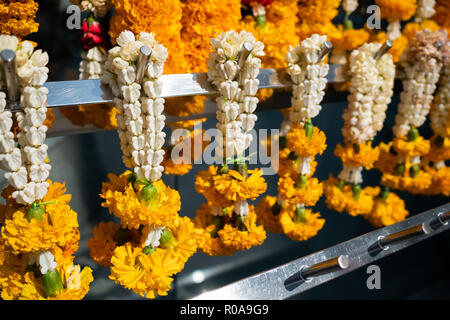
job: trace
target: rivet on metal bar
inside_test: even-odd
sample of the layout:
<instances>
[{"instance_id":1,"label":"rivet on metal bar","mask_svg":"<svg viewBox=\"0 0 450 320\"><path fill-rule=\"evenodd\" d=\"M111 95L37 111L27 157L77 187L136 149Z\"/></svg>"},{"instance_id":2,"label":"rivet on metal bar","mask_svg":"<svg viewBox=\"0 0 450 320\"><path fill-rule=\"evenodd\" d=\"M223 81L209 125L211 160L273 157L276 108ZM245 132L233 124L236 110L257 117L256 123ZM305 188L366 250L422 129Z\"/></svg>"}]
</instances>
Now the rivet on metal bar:
<instances>
[{"instance_id":1,"label":"rivet on metal bar","mask_svg":"<svg viewBox=\"0 0 450 320\"><path fill-rule=\"evenodd\" d=\"M331 42L327 41L325 41L322 47L320 52L319 53L318 58L316 63L318 63L323 60L327 53L328 54L333 48L333 46Z\"/></svg>"},{"instance_id":2,"label":"rivet on metal bar","mask_svg":"<svg viewBox=\"0 0 450 320\"><path fill-rule=\"evenodd\" d=\"M250 54L253 50L254 49L251 43L247 42L246 41L243 45L243 49L239 60L239 68L242 69Z\"/></svg>"},{"instance_id":3,"label":"rivet on metal bar","mask_svg":"<svg viewBox=\"0 0 450 320\"><path fill-rule=\"evenodd\" d=\"M0 52L0 58L2 61L3 73L5 78L7 91L7 97L8 107L13 111L20 110L19 102L20 98L20 91L18 78L16 68L15 52L9 49L6 49Z\"/></svg>"},{"instance_id":4,"label":"rivet on metal bar","mask_svg":"<svg viewBox=\"0 0 450 320\"><path fill-rule=\"evenodd\" d=\"M142 80L144 76L145 71L145 67L146 67L152 54L152 50L150 47L146 46L142 46L140 49L140 54L138 60L137 68L136 77L137 82L140 83Z\"/></svg>"},{"instance_id":5,"label":"rivet on metal bar","mask_svg":"<svg viewBox=\"0 0 450 320\"><path fill-rule=\"evenodd\" d=\"M450 219L450 211L448 212L441 212L436 216L438 217L430 222L430 226L432 229L436 229L439 227L444 226L448 224Z\"/></svg>"},{"instance_id":6,"label":"rivet on metal bar","mask_svg":"<svg viewBox=\"0 0 450 320\"><path fill-rule=\"evenodd\" d=\"M375 60L377 60L381 58L385 53L393 47L393 42L390 40L386 40L386 41L378 51L373 56Z\"/></svg>"},{"instance_id":7,"label":"rivet on metal bar","mask_svg":"<svg viewBox=\"0 0 450 320\"><path fill-rule=\"evenodd\" d=\"M436 42L435 40L434 46L439 49L442 48L443 44L441 40L437 40Z\"/></svg>"},{"instance_id":8,"label":"rivet on metal bar","mask_svg":"<svg viewBox=\"0 0 450 320\"><path fill-rule=\"evenodd\" d=\"M294 283L301 281L305 282L309 282L313 279L311 278L325 274L326 274L345 269L349 268L349 257L346 255L340 255L340 256L321 262L309 267L303 266L300 269L299 273L290 278L285 281L285 286L288 286Z\"/></svg>"},{"instance_id":9,"label":"rivet on metal bar","mask_svg":"<svg viewBox=\"0 0 450 320\"><path fill-rule=\"evenodd\" d=\"M384 236L380 236L378 239L378 246L383 250L388 250L389 248L389 244L392 244L398 242L415 237L421 235L427 234L431 231L424 225L426 224L420 224L390 235Z\"/></svg>"}]
</instances>

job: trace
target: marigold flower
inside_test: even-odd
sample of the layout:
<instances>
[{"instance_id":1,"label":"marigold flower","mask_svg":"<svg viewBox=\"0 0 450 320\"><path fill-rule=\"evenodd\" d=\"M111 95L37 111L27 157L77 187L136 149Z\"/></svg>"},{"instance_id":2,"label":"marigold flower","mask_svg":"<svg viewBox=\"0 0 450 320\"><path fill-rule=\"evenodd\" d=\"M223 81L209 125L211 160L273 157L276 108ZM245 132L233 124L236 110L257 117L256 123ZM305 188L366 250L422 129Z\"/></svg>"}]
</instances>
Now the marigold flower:
<instances>
[{"instance_id":1,"label":"marigold flower","mask_svg":"<svg viewBox=\"0 0 450 320\"><path fill-rule=\"evenodd\" d=\"M294 180L295 177L288 176L284 176L279 178L278 185L278 193L281 198L295 204L303 204L308 207L309 206L314 206L319 200L323 193L323 187L317 178L311 177L307 178L306 186L303 187L299 186L296 180Z\"/></svg>"},{"instance_id":2,"label":"marigold flower","mask_svg":"<svg viewBox=\"0 0 450 320\"><path fill-rule=\"evenodd\" d=\"M202 252L211 256L218 256L220 255L229 256L234 254L236 250L224 244L217 234L213 236L211 233L216 229L215 225L211 223L213 216L211 213L212 209L209 204L205 203L201 203L201 208L196 211L196 215L192 221L195 227L195 235L198 245L198 247Z\"/></svg>"},{"instance_id":3,"label":"marigold flower","mask_svg":"<svg viewBox=\"0 0 450 320\"><path fill-rule=\"evenodd\" d=\"M257 226L256 221L257 217L253 206L249 206L249 212L244 221L245 230L241 231L236 227L231 224L225 224L224 228L218 232L219 237L225 245L230 247L238 251L247 250L254 246L259 245L263 243L266 237L266 233L263 226Z\"/></svg>"},{"instance_id":4,"label":"marigold flower","mask_svg":"<svg viewBox=\"0 0 450 320\"><path fill-rule=\"evenodd\" d=\"M266 196L259 202L255 210L257 217L257 222L264 227L267 231L279 234L283 232L280 222L280 214L282 207L279 207L279 212L274 212L273 209L274 206L277 202L277 197L273 196Z\"/></svg>"},{"instance_id":5,"label":"marigold flower","mask_svg":"<svg viewBox=\"0 0 450 320\"><path fill-rule=\"evenodd\" d=\"M56 246L63 246L72 239L73 234L78 227L77 214L67 204L56 201L45 206L45 213L42 221L35 219L28 221L26 215L27 208L23 207L15 212L12 219L6 219L2 232L2 237L8 247L11 247L12 251L18 253L42 251L49 250Z\"/></svg>"},{"instance_id":6,"label":"marigold flower","mask_svg":"<svg viewBox=\"0 0 450 320\"><path fill-rule=\"evenodd\" d=\"M290 175L290 176L294 175L298 175L297 169L298 165L298 159L292 160L290 157L291 151L287 148L283 148L285 149L280 150L279 154L278 173L279 176ZM308 177L314 175L317 166L317 162L313 159L309 162L310 168L310 173L307 175Z\"/></svg>"},{"instance_id":7,"label":"marigold flower","mask_svg":"<svg viewBox=\"0 0 450 320\"><path fill-rule=\"evenodd\" d=\"M342 25L338 25L338 33L335 33L330 36L331 41L335 47L343 49L347 51L350 51L357 48L368 41L370 34L366 30L362 29L343 29Z\"/></svg>"},{"instance_id":8,"label":"marigold flower","mask_svg":"<svg viewBox=\"0 0 450 320\"><path fill-rule=\"evenodd\" d=\"M352 143L346 143L344 147L340 144L337 145L334 151L334 155L340 158L344 165L359 167L361 166L369 170L373 167L373 165L378 158L380 153L378 147L372 147L372 141L367 141L361 144L360 144L355 147Z\"/></svg>"},{"instance_id":9,"label":"marigold flower","mask_svg":"<svg viewBox=\"0 0 450 320\"><path fill-rule=\"evenodd\" d=\"M376 0L375 3L380 7L381 11L381 17L384 18L390 22L398 20L407 20L411 18L415 14L417 6L417 1L415 0L398 1L380 0Z\"/></svg>"},{"instance_id":10,"label":"marigold flower","mask_svg":"<svg viewBox=\"0 0 450 320\"><path fill-rule=\"evenodd\" d=\"M444 138L442 143L443 144L438 146L437 143L437 136L435 136L430 139L430 144L431 146L429 152L424 156L424 160L433 162L435 163L448 160L450 159L450 139L448 138Z\"/></svg>"},{"instance_id":11,"label":"marigold flower","mask_svg":"<svg viewBox=\"0 0 450 320\"><path fill-rule=\"evenodd\" d=\"M339 181L330 175L329 179L324 182L324 192L326 199L326 203L329 209L334 210L339 212L343 212L346 207L346 202L347 198L343 191L337 186Z\"/></svg>"},{"instance_id":12,"label":"marigold flower","mask_svg":"<svg viewBox=\"0 0 450 320\"><path fill-rule=\"evenodd\" d=\"M410 22L405 25L402 30L403 35L410 41L414 39L416 34L418 31L422 31L426 29L430 30L432 32L437 31L442 29L435 21L427 19L424 20L420 22Z\"/></svg>"},{"instance_id":13,"label":"marigold flower","mask_svg":"<svg viewBox=\"0 0 450 320\"><path fill-rule=\"evenodd\" d=\"M426 166L425 169L426 172L431 175L432 181L428 189L424 190L423 194L434 195L442 194L445 196L450 196L450 167L444 166L438 169L434 168L435 167Z\"/></svg>"},{"instance_id":14,"label":"marigold flower","mask_svg":"<svg viewBox=\"0 0 450 320\"><path fill-rule=\"evenodd\" d=\"M365 218L375 227L388 226L401 221L404 220L409 213L405 208L405 204L403 200L398 196L394 193L390 192L385 200L376 196L372 210Z\"/></svg>"},{"instance_id":15,"label":"marigold flower","mask_svg":"<svg viewBox=\"0 0 450 320\"><path fill-rule=\"evenodd\" d=\"M305 222L295 222L293 218L295 209L293 205L283 210L282 211L280 217L280 223L282 227L283 231L291 240L296 241L304 241L309 239L317 235L318 231L322 229L326 219L320 219L320 213L314 213L309 209L305 209Z\"/></svg>"},{"instance_id":16,"label":"marigold flower","mask_svg":"<svg viewBox=\"0 0 450 320\"><path fill-rule=\"evenodd\" d=\"M248 176L246 179L238 172L234 170L230 170L225 174L218 174L218 168L211 165L207 171L200 171L196 178L195 187L197 192L203 194L210 204L216 207L227 207L231 206L233 202L250 199L253 200L266 191L267 184L262 176L262 172L260 169L248 170Z\"/></svg>"},{"instance_id":17,"label":"marigold flower","mask_svg":"<svg viewBox=\"0 0 450 320\"><path fill-rule=\"evenodd\" d=\"M115 249L111 261L111 275L108 277L126 288L135 292L144 297L151 299L156 297L156 295L165 296L170 289L170 285L173 280L171 276L180 271L183 267L180 263L175 251L158 248L152 253L147 255L142 252L142 248L133 246L128 241L124 246L120 246Z\"/></svg>"},{"instance_id":18,"label":"marigold flower","mask_svg":"<svg viewBox=\"0 0 450 320\"><path fill-rule=\"evenodd\" d=\"M306 136L305 130L301 124L295 124L290 130L286 137L287 139L287 148L292 151L293 151L298 155L303 157L314 156L318 154L322 154L326 148L326 137L324 132L320 130L316 127L313 128L313 133L311 139Z\"/></svg>"},{"instance_id":19,"label":"marigold flower","mask_svg":"<svg viewBox=\"0 0 450 320\"><path fill-rule=\"evenodd\" d=\"M149 207L142 201L140 201L139 195L143 185L138 185L134 186L128 182L128 177L131 173L129 170L118 176L112 174L108 174L109 182L102 183L102 192L99 196L104 199L102 206L108 208L112 214L121 219L121 224L131 229L137 229L142 225L146 225L163 226L172 223L181 207L179 192L166 186L161 179L153 183L158 193L158 199L156 203Z\"/></svg>"},{"instance_id":20,"label":"marigold flower","mask_svg":"<svg viewBox=\"0 0 450 320\"><path fill-rule=\"evenodd\" d=\"M428 173L422 170L420 170L414 178L409 176L409 170L405 170L406 174L404 175L399 175L388 173L384 173L381 180L382 184L387 186L393 189L407 191L413 194L421 194L425 192L430 186L432 182L432 176Z\"/></svg>"},{"instance_id":21,"label":"marigold flower","mask_svg":"<svg viewBox=\"0 0 450 320\"><path fill-rule=\"evenodd\" d=\"M21 300L82 300L89 290L89 285L93 280L92 269L88 267L83 268L79 275L79 287L71 288L68 287L68 282L71 272L74 268L78 268L80 267L69 264L57 268L63 281L64 288L54 297L47 297L44 290L41 279L34 276L33 272L29 272L25 274L25 283L18 298Z\"/></svg>"},{"instance_id":22,"label":"marigold flower","mask_svg":"<svg viewBox=\"0 0 450 320\"><path fill-rule=\"evenodd\" d=\"M111 263L111 259L113 252L117 245L114 239L116 232L120 229L120 225L116 223L111 221L112 222L100 222L100 224L94 227L92 232L93 236L88 240L88 244L90 251L90 255L93 261L103 266L108 267Z\"/></svg>"},{"instance_id":23,"label":"marigold flower","mask_svg":"<svg viewBox=\"0 0 450 320\"><path fill-rule=\"evenodd\" d=\"M32 0L20 0L16 1L3 1L0 4L0 33L7 35L14 35L20 38L22 38L37 31L39 24L34 21L38 7L38 3Z\"/></svg>"},{"instance_id":24,"label":"marigold flower","mask_svg":"<svg viewBox=\"0 0 450 320\"><path fill-rule=\"evenodd\" d=\"M393 147L397 153L404 157L424 156L429 152L430 148L430 142L422 137L418 136L415 141L410 141L405 137L398 137L394 138L393 143Z\"/></svg>"}]
</instances>

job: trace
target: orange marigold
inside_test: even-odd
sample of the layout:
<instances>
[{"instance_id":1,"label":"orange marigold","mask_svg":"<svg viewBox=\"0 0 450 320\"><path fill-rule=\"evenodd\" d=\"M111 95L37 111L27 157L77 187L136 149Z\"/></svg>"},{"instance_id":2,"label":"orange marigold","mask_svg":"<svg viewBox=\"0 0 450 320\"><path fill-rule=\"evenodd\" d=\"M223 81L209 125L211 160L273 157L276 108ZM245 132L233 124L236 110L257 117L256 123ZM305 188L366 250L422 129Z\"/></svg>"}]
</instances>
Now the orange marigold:
<instances>
[{"instance_id":1,"label":"orange marigold","mask_svg":"<svg viewBox=\"0 0 450 320\"><path fill-rule=\"evenodd\" d=\"M291 240L296 241L304 241L316 236L318 232L323 228L326 219L320 219L320 213L313 213L310 209L306 209L305 212L304 222L296 222L293 220L295 207L291 206L281 212L280 218L280 222L283 231Z\"/></svg>"},{"instance_id":2,"label":"orange marigold","mask_svg":"<svg viewBox=\"0 0 450 320\"><path fill-rule=\"evenodd\" d=\"M390 192L385 200L376 196L372 210L365 218L375 227L388 226L401 221L404 220L409 213L405 208L405 204L403 200L398 196L394 193Z\"/></svg>"},{"instance_id":3,"label":"orange marigold","mask_svg":"<svg viewBox=\"0 0 450 320\"><path fill-rule=\"evenodd\" d=\"M277 201L277 197L273 196L266 196L260 201L255 210L257 217L257 222L264 227L267 231L278 234L282 233L282 230L280 222L280 212L276 212L274 214L273 208ZM279 209L281 212L282 207L280 205Z\"/></svg>"},{"instance_id":4,"label":"orange marigold","mask_svg":"<svg viewBox=\"0 0 450 320\"><path fill-rule=\"evenodd\" d=\"M104 199L102 206L108 208L110 212L120 219L122 225L130 229L137 229L142 225L147 225L164 226L172 223L181 207L180 197L179 192L166 186L162 180L153 182L153 186L157 189L158 197L155 204L148 206L145 202L140 200L140 192L144 186L142 185L133 185L127 181L131 172L127 171L119 176L112 174L108 174L109 182L102 183L102 192L99 196Z\"/></svg>"},{"instance_id":5,"label":"orange marigold","mask_svg":"<svg viewBox=\"0 0 450 320\"><path fill-rule=\"evenodd\" d=\"M291 203L296 204L303 204L308 207L313 206L318 202L323 193L323 187L317 178L311 177L307 178L305 187L299 186L297 181L290 176L284 176L279 178L278 185L278 193L282 199L284 199Z\"/></svg>"},{"instance_id":6,"label":"orange marigold","mask_svg":"<svg viewBox=\"0 0 450 320\"><path fill-rule=\"evenodd\" d=\"M344 147L340 144L337 145L334 151L334 155L340 158L344 165L360 167L361 166L369 170L373 167L374 162L378 159L380 152L377 147L372 147L372 141L367 141L355 146L351 143L346 143Z\"/></svg>"},{"instance_id":7,"label":"orange marigold","mask_svg":"<svg viewBox=\"0 0 450 320\"><path fill-rule=\"evenodd\" d=\"M289 132L286 137L287 141L287 148L300 156L308 157L309 156L314 156L318 154L322 154L326 148L326 137L324 132L320 130L316 127L314 127L312 137L308 138L306 135L305 130L301 124L297 124L292 126Z\"/></svg>"},{"instance_id":8,"label":"orange marigold","mask_svg":"<svg viewBox=\"0 0 450 320\"><path fill-rule=\"evenodd\" d=\"M398 20L407 20L411 18L415 14L417 6L417 1L415 0L396 1L386 0L376 0L375 3L380 7L381 11L381 17L384 18L390 22Z\"/></svg>"},{"instance_id":9,"label":"orange marigold","mask_svg":"<svg viewBox=\"0 0 450 320\"><path fill-rule=\"evenodd\" d=\"M399 154L404 157L423 156L429 152L430 148L430 144L429 140L424 139L424 138L420 136L414 141L410 141L405 137L398 137L394 138L393 142L393 146L395 150Z\"/></svg>"}]
</instances>

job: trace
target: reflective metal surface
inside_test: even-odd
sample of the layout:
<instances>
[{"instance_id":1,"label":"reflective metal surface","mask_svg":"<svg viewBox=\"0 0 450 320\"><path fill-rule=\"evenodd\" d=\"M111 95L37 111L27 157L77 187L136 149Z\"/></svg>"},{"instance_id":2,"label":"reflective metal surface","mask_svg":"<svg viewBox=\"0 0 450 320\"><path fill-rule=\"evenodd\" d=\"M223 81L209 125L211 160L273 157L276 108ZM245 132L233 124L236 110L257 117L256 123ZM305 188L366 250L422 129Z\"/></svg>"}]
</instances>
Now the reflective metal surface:
<instances>
[{"instance_id":1,"label":"reflective metal surface","mask_svg":"<svg viewBox=\"0 0 450 320\"><path fill-rule=\"evenodd\" d=\"M439 214L448 212L450 208L450 203L441 206L409 218L394 225L382 228L304 257L270 270L263 272L226 286L197 296L192 299L202 299L207 300L224 299L229 300L260 299L264 300L279 299L286 299L300 293L339 277L363 266L378 260L415 244L428 238L450 229L448 224L408 239L391 244L387 250L381 250L378 246L378 237L388 234L393 234L424 224L426 229ZM350 258L348 268L325 274L319 277L312 278L308 281L300 281L293 285L286 285L286 280L299 272L303 266L317 263L342 255L346 255Z\"/></svg>"},{"instance_id":2,"label":"reflective metal surface","mask_svg":"<svg viewBox=\"0 0 450 320\"><path fill-rule=\"evenodd\" d=\"M55 108L68 106L112 103L114 97L111 91L107 86L102 84L100 79L92 80L79 80L67 81L47 82L44 86L49 89L48 100L48 108ZM209 84L206 73L194 73L192 74L177 74L163 75L161 78L163 84L162 98L201 95L213 95L218 91ZM268 88L272 89L291 88L291 83L284 70L285 69L262 69L258 77L260 83L259 88L264 89ZM342 67L331 64L328 79L329 83L343 81L343 79L335 79L335 70Z\"/></svg>"}]
</instances>

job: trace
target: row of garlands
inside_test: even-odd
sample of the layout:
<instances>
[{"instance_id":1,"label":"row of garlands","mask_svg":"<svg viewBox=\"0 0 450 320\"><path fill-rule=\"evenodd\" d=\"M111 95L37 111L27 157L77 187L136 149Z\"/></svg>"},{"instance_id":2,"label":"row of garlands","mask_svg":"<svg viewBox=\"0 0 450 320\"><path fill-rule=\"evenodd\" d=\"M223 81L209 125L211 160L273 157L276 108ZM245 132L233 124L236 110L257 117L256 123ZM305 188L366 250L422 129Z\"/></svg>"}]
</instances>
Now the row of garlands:
<instances>
[{"instance_id":1,"label":"row of garlands","mask_svg":"<svg viewBox=\"0 0 450 320\"><path fill-rule=\"evenodd\" d=\"M217 129L222 133L215 154L224 159L224 163L198 174L194 187L207 199L193 220L179 216L180 195L162 182L161 176L170 166L164 144L165 113L171 108L171 103L161 98L162 83L160 77L178 51L159 44L153 33L137 32L122 31L116 38L117 45L106 53L97 45L85 51L81 66L82 78L102 78L116 96L114 112L124 165L130 169L119 176L110 174L102 187L103 204L120 222L100 223L93 231L93 236L88 242L92 259L100 265L110 267L111 279L144 297L151 298L168 293L175 274L182 270L186 262L198 249L210 255L229 255L263 243L267 231L281 233L296 241L305 240L317 234L325 222L312 209L324 192L329 208L368 218L375 226L388 225L404 219L407 214L403 201L387 188L407 190L413 193L450 194L448 182L449 136L448 124L449 90L449 45L446 32L425 30L416 33L400 57L400 63L404 71L403 90L394 128L394 141L375 147L370 142L382 127L386 109L391 100L395 70L394 57L387 53L377 60L374 56L382 44L365 42L348 52L349 105L344 114L344 146L338 145L334 152L344 163L341 174L322 183L313 177L316 166L315 157L326 149L326 135L311 123L319 113L326 86L327 58L319 55L328 36L312 34L295 47L286 49L283 60L293 83L292 107L286 113L281 129L278 197L264 197L256 208L247 202L266 192L266 184L260 169L247 170L244 154L253 137L249 134L257 119L254 113L259 99L257 77L271 46L255 39L259 32L229 31L210 41L211 48L206 54L208 78L218 89ZM68 205L70 199L64 185L47 180L50 170L45 139L47 128L46 89L41 87L47 79L48 54L34 48L34 44L11 36L0 36L0 48L16 51L22 110L13 114L6 108L6 94L0 93L0 164L10 185L1 193L7 202L0 209L0 290L2 299L80 299L85 296L93 279L91 269L73 265L79 239L77 215ZM382 187L362 187L362 170L374 167L382 171ZM83 1L79 4L96 14L106 13L108 3L103 1ZM253 5L258 28L270 28L269 5L264 19L261 6ZM435 135L430 142L419 135L418 130L429 114ZM116 14L132 6L133 2L116 1ZM83 27L89 37L95 22L95 16L90 16ZM151 56L144 61L139 51L145 46L151 49ZM135 19L132 15L111 20L123 24ZM243 44L250 44L253 49L247 58ZM1 89L5 91L5 83L1 78ZM188 105L186 100L175 105Z\"/></svg>"}]
</instances>

